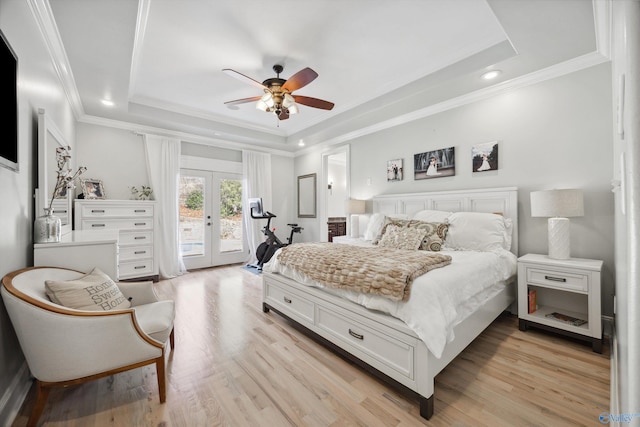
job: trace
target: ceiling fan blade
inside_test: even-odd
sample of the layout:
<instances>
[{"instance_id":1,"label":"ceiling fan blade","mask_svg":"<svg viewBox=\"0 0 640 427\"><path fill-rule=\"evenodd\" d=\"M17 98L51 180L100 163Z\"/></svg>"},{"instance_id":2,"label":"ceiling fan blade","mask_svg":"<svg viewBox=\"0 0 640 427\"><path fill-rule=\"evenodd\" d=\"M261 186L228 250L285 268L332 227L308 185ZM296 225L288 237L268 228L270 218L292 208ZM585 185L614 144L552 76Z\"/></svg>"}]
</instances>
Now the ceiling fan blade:
<instances>
[{"instance_id":1,"label":"ceiling fan blade","mask_svg":"<svg viewBox=\"0 0 640 427\"><path fill-rule=\"evenodd\" d=\"M254 96L254 97L239 99L225 102L224 104L227 105L235 105L247 103L260 100L262 96Z\"/></svg>"},{"instance_id":2,"label":"ceiling fan blade","mask_svg":"<svg viewBox=\"0 0 640 427\"><path fill-rule=\"evenodd\" d=\"M237 79L254 86L258 87L262 89L269 89L261 83L243 74L231 69L223 69L222 71L226 74Z\"/></svg>"},{"instance_id":3,"label":"ceiling fan blade","mask_svg":"<svg viewBox=\"0 0 640 427\"><path fill-rule=\"evenodd\" d=\"M295 99L296 103L308 106L315 108L318 108L327 110L331 110L335 104L327 101L311 97L293 95L294 99Z\"/></svg>"},{"instance_id":4,"label":"ceiling fan blade","mask_svg":"<svg viewBox=\"0 0 640 427\"><path fill-rule=\"evenodd\" d=\"M307 67L291 76L284 84L282 87L283 90L287 90L290 92L292 92L307 85L318 77L318 74L312 69Z\"/></svg>"}]
</instances>

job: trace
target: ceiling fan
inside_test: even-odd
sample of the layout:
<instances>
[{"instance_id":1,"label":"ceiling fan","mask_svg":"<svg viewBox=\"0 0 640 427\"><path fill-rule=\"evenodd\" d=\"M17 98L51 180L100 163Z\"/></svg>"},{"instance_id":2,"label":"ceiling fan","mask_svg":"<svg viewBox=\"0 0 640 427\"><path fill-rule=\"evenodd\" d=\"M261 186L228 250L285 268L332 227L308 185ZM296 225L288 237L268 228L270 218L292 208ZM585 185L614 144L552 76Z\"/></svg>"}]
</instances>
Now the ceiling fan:
<instances>
[{"instance_id":1,"label":"ceiling fan","mask_svg":"<svg viewBox=\"0 0 640 427\"><path fill-rule=\"evenodd\" d=\"M234 70L230 69L222 69L224 73L230 76L262 89L264 90L264 95L224 102L227 105L236 105L256 101L256 108L263 111L275 113L279 120L283 120L288 119L290 115L298 113L298 104L309 106L315 108L330 110L334 107L334 103L319 99L305 96L294 95L292 92L305 86L318 77L318 75L315 71L308 67L301 70L293 75L287 80L280 78L280 73L284 70L282 65L277 64L272 67L278 77L266 79L261 83Z\"/></svg>"}]
</instances>

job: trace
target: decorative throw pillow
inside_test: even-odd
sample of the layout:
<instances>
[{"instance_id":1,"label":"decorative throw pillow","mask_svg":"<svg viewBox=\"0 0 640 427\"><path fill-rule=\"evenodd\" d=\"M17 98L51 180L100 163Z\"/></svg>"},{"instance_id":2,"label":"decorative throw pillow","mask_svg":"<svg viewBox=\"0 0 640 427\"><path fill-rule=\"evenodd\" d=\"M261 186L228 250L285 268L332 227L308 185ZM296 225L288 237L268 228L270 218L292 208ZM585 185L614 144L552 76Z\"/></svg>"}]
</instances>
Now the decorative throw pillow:
<instances>
[{"instance_id":1,"label":"decorative throw pillow","mask_svg":"<svg viewBox=\"0 0 640 427\"><path fill-rule=\"evenodd\" d=\"M130 301L126 299L114 281L107 275L96 267L92 272L84 276L74 280L64 281L59 281L45 280L45 287L46 293L53 302L66 307L80 310L101 311L106 311L124 309L131 307Z\"/></svg>"},{"instance_id":2,"label":"decorative throw pillow","mask_svg":"<svg viewBox=\"0 0 640 427\"><path fill-rule=\"evenodd\" d=\"M393 225L401 227L407 227L410 222L410 219L404 219L388 217L385 217L385 221L379 233L373 241L373 244L377 244L386 232L388 226Z\"/></svg>"},{"instance_id":3,"label":"decorative throw pillow","mask_svg":"<svg viewBox=\"0 0 640 427\"><path fill-rule=\"evenodd\" d=\"M386 226L386 230L379 242L378 245L382 247L409 250L417 250L421 244L424 236L419 229L406 227L390 224Z\"/></svg>"},{"instance_id":4,"label":"decorative throw pillow","mask_svg":"<svg viewBox=\"0 0 640 427\"><path fill-rule=\"evenodd\" d=\"M419 248L420 250L435 251L440 251L444 242L445 241L449 225L446 223L427 222L415 220L411 220L408 225L409 228L415 228L420 230L420 233L424 234L422 242Z\"/></svg>"}]
</instances>

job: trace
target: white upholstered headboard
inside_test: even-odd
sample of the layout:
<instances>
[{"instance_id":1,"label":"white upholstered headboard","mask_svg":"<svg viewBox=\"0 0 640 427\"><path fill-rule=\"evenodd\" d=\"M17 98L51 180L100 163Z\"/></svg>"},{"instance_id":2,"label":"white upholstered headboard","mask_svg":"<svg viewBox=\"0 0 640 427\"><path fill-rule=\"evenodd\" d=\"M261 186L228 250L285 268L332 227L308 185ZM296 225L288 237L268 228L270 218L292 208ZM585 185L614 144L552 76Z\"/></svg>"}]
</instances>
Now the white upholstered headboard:
<instances>
[{"instance_id":1,"label":"white upholstered headboard","mask_svg":"<svg viewBox=\"0 0 640 427\"><path fill-rule=\"evenodd\" d=\"M511 218L513 225L512 245L511 252L518 256L518 220L517 187L503 187L501 188L493 188L470 190L460 190L414 193L380 195L373 197L373 213L383 213L388 215L397 214L405 214L411 216L422 210L435 210L457 212L462 211L496 213L500 213L506 218Z\"/></svg>"}]
</instances>

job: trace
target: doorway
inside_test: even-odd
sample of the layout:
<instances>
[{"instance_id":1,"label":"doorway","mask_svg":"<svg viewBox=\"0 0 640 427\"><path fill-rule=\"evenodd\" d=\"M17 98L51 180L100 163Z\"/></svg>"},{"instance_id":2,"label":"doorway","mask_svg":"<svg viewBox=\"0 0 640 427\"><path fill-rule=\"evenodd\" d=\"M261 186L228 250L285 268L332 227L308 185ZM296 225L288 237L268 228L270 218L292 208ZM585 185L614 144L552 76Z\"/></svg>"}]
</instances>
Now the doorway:
<instances>
[{"instance_id":1,"label":"doorway","mask_svg":"<svg viewBox=\"0 0 640 427\"><path fill-rule=\"evenodd\" d=\"M181 169L179 198L180 238L180 251L187 270L244 262L247 258L247 247L242 218L242 174L190 169Z\"/></svg>"},{"instance_id":2,"label":"doorway","mask_svg":"<svg viewBox=\"0 0 640 427\"><path fill-rule=\"evenodd\" d=\"M320 222L320 231L321 241L328 241L329 218L346 217L345 203L350 195L350 155L349 144L327 152L322 155L322 178L320 187L321 191Z\"/></svg>"}]
</instances>

